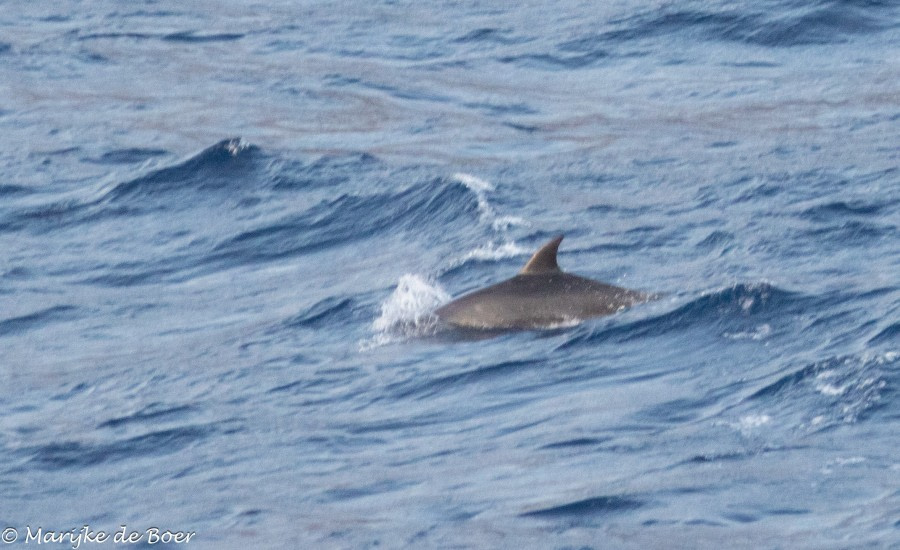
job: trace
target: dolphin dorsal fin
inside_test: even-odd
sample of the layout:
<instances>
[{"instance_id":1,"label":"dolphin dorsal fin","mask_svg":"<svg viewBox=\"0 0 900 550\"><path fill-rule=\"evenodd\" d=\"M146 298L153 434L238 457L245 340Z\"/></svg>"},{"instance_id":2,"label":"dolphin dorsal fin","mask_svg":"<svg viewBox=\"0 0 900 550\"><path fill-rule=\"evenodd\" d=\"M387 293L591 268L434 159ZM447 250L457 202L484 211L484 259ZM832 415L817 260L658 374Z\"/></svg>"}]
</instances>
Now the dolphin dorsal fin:
<instances>
[{"instance_id":1,"label":"dolphin dorsal fin","mask_svg":"<svg viewBox=\"0 0 900 550\"><path fill-rule=\"evenodd\" d=\"M525 265L519 274L532 274L552 272L557 272L561 271L557 263L557 253L560 242L563 240L563 234L554 238L541 247L531 258Z\"/></svg>"}]
</instances>

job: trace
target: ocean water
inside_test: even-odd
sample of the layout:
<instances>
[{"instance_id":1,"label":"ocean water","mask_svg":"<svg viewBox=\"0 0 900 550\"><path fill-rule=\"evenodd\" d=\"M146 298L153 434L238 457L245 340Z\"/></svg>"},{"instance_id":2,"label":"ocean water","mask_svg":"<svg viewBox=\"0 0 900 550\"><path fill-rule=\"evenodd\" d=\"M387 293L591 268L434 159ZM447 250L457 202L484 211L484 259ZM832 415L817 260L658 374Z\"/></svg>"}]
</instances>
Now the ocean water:
<instances>
[{"instance_id":1,"label":"ocean water","mask_svg":"<svg viewBox=\"0 0 900 550\"><path fill-rule=\"evenodd\" d=\"M139 534L135 548L900 548L900 5L891 1L637 2L318 2L10 1L0 13L0 527L4 543L36 545L38 528L69 548L84 525L111 537L80 548L112 547L118 529ZM576 326L478 337L457 334L437 324L430 311L454 296L513 275L541 243L565 233L559 259L563 269L613 284L664 294L662 299ZM154 540L152 530L194 533L189 542Z\"/></svg>"}]
</instances>

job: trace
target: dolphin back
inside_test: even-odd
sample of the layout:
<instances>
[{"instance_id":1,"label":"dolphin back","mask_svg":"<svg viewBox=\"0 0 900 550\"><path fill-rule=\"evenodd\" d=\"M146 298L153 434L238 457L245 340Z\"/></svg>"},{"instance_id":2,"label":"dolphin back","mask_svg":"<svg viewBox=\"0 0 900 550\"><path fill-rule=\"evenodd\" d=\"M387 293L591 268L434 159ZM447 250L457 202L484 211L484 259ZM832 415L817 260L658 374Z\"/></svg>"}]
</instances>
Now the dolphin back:
<instances>
[{"instance_id":1,"label":"dolphin back","mask_svg":"<svg viewBox=\"0 0 900 550\"><path fill-rule=\"evenodd\" d=\"M560 272L555 273L530 275L522 274L497 284L475 291L449 303L435 311L439 318L452 325L469 328L492 329L519 329L542 328L577 322L594 317L612 314L630 306L648 300L649 296L643 293L595 281L575 275Z\"/></svg>"},{"instance_id":2,"label":"dolphin back","mask_svg":"<svg viewBox=\"0 0 900 550\"><path fill-rule=\"evenodd\" d=\"M518 275L505 281L486 287L463 296L435 310L435 314L445 322L459 327L481 329L520 329L543 328L578 322L588 318L612 314L638 303L652 299L652 295L607 284L561 271L557 262L557 251L564 236L557 236L541 247L528 261Z\"/></svg>"}]
</instances>

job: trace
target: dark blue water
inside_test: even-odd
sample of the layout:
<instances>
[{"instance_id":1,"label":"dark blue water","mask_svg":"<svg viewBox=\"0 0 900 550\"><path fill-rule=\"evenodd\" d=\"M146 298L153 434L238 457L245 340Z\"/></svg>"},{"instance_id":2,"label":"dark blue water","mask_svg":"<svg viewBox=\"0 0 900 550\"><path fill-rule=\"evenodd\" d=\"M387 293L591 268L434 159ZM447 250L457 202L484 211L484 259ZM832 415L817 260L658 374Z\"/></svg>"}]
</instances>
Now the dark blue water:
<instances>
[{"instance_id":1,"label":"dark blue water","mask_svg":"<svg viewBox=\"0 0 900 550\"><path fill-rule=\"evenodd\" d=\"M569 1L509 7L476 2L220 3L209 7L173 2L13 2L0 15L0 528L14 527L23 546L28 528L195 532L189 548L831 548L900 546L900 233L900 7L880 1L608 3ZM452 296L513 275L542 242L560 232L562 268L621 286L666 294L664 299L572 327L468 339L437 327L429 311Z\"/></svg>"}]
</instances>

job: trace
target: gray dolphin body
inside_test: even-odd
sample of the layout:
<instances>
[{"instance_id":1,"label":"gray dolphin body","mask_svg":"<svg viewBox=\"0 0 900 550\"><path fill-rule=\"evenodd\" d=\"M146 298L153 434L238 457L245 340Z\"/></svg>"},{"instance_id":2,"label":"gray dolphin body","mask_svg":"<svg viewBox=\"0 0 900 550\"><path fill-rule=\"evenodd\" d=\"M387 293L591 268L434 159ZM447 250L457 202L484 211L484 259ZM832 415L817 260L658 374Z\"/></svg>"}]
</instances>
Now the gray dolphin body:
<instances>
[{"instance_id":1,"label":"gray dolphin body","mask_svg":"<svg viewBox=\"0 0 900 550\"><path fill-rule=\"evenodd\" d=\"M564 236L558 236L547 243L533 255L520 272L512 278L465 295L435 310L435 314L445 322L458 327L480 329L530 329L551 327L615 313L633 305L653 299L654 295L610 285L564 272L557 265L557 250Z\"/></svg>"}]
</instances>

